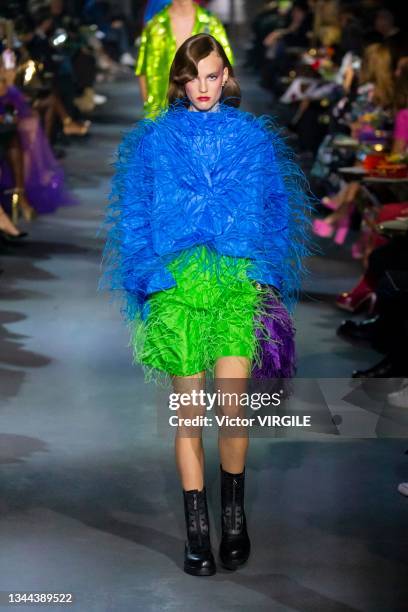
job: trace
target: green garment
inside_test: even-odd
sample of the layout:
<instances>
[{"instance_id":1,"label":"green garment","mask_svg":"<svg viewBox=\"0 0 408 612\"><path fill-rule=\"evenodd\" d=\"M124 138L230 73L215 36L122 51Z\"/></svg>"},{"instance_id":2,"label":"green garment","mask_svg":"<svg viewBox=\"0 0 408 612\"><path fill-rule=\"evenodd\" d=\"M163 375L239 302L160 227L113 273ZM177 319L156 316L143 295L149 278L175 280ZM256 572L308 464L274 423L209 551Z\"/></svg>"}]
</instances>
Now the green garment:
<instances>
[{"instance_id":1,"label":"green garment","mask_svg":"<svg viewBox=\"0 0 408 612\"><path fill-rule=\"evenodd\" d=\"M246 357L251 361L259 352L256 330L261 324L256 324L256 314L261 307L260 302L261 293L246 272L251 265L250 259L214 255L203 245L182 251L168 266L177 283L175 287L151 294L149 301L150 311L144 324L134 321L130 344L133 348L133 362L142 364L147 380L165 380L165 374L187 376L206 370L211 374L217 359L224 356L237 356ZM265 329L260 337L265 337Z\"/></svg>"},{"instance_id":2,"label":"green garment","mask_svg":"<svg viewBox=\"0 0 408 612\"><path fill-rule=\"evenodd\" d=\"M159 111L167 106L167 93L170 68L176 52L176 41L172 31L169 10L169 6L167 6L150 20L143 31L141 38L141 43L135 72L137 76L144 75L147 82L148 98L144 105L144 112L146 117L154 117ZM207 33L215 37L223 47L230 61L233 62L233 54L223 25L216 16L197 5L195 22L191 36L200 33Z\"/></svg>"}]
</instances>

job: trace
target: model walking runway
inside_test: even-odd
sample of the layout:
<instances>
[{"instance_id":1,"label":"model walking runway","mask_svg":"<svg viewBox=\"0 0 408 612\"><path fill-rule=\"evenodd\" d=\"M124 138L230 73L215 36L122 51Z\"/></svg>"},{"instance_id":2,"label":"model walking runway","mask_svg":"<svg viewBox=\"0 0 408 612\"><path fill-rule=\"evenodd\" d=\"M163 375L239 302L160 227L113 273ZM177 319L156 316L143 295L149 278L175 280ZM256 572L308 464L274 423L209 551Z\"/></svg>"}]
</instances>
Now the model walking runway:
<instances>
[{"instance_id":1,"label":"model walking runway","mask_svg":"<svg viewBox=\"0 0 408 612\"><path fill-rule=\"evenodd\" d=\"M135 120L136 84L131 80L108 86L100 92L109 95L109 103L95 115L93 139L70 146L64 166L81 205L63 209L38 221L22 254L21 246L8 246L1 256L5 270L1 278L0 455L1 468L0 533L3 554L0 559L0 591L72 591L76 602L72 609L88 612L193 608L202 612L210 606L216 610L253 609L280 611L307 610L347 611L400 610L399 602L406 600L405 540L406 500L395 493L395 481L404 477L404 440L337 440L331 437L321 441L258 438L253 444L246 469L248 486L246 511L254 554L249 565L236 573L221 569L207 581L184 575L181 553L186 529L179 511L180 487L171 460L172 439L158 434L159 399L155 387L144 382L142 370L131 365L127 331L113 306L96 292L103 241L95 236L104 213L112 170L110 164L123 130ZM337 291L339 281L346 287L355 275L355 263L339 260L335 252L325 258L315 257L311 263L313 275L303 287L306 291L296 311L299 376L347 376L351 367L365 367L373 358L372 350L340 347L333 331L342 318L324 299ZM219 502L219 469L215 439L207 439L207 485L214 546L220 543ZM257 87L245 75L241 81L249 100L259 98Z\"/></svg>"}]
</instances>

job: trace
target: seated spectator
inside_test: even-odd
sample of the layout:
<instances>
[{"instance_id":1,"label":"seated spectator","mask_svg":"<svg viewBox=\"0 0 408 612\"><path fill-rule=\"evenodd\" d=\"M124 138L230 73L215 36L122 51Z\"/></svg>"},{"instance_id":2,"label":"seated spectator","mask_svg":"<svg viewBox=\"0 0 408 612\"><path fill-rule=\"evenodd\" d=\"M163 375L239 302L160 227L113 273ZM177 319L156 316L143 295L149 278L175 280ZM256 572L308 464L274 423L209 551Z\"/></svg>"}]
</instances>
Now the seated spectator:
<instances>
[{"instance_id":1,"label":"seated spectator","mask_svg":"<svg viewBox=\"0 0 408 612\"><path fill-rule=\"evenodd\" d=\"M341 30L339 26L340 22L339 7L339 2L336 0L316 0L313 4L314 14L312 36L312 43L317 46L321 45L326 46L331 46L338 43L341 35Z\"/></svg>"},{"instance_id":2,"label":"seated spectator","mask_svg":"<svg viewBox=\"0 0 408 612\"><path fill-rule=\"evenodd\" d=\"M82 12L82 17L85 23L97 25L100 32L104 35L103 41L104 47L109 46L114 47L115 53L121 64L130 67L134 66L135 60L131 52L131 46L129 34L126 26L125 19L120 15L113 13L111 5L104 0L87 0L84 4Z\"/></svg>"},{"instance_id":3,"label":"seated spectator","mask_svg":"<svg viewBox=\"0 0 408 612\"><path fill-rule=\"evenodd\" d=\"M393 154L404 155L408 152L408 58L401 59L396 71L397 81L395 100L396 115L394 131L394 141L392 149ZM362 278L351 291L342 293L337 299L337 305L341 308L354 312L359 309L364 302L375 296L376 284L375 278L367 271ZM384 204L376 213L372 225L372 227L381 222L401 217L408 217L408 202L402 202L398 204ZM382 244L384 240L376 234L374 229L371 229L372 234L370 244L372 249ZM396 254L395 259L399 259Z\"/></svg>"},{"instance_id":4,"label":"seated spectator","mask_svg":"<svg viewBox=\"0 0 408 612\"><path fill-rule=\"evenodd\" d=\"M7 154L8 167L2 164L3 171L1 181L3 189L12 188L17 197L13 201L14 205L18 203L20 210L27 221L32 220L37 213L45 213L54 211L58 206L72 204L76 202L75 198L64 188L64 174L62 169L54 158L47 139L42 129L38 115L33 111L18 88L12 85L8 85L4 73L0 72L0 115L9 115L16 127L16 132L9 143Z\"/></svg>"},{"instance_id":5,"label":"seated spectator","mask_svg":"<svg viewBox=\"0 0 408 612\"><path fill-rule=\"evenodd\" d=\"M36 36L32 20L24 16L16 21L16 32L21 45L19 49L19 60L21 64L36 60L35 64L37 84L33 88L32 80L27 81L24 77L24 72L20 71L23 78L18 82L24 92L29 96L33 90L32 104L43 116L45 132L51 142L56 125L56 120L59 119L62 125L63 133L68 136L83 136L87 134L90 126L90 122L75 121L68 112L55 84L53 72L47 72L47 63L43 64L42 60L46 61L50 48L49 43L44 44L44 55L39 50L37 42L33 45ZM48 68L53 68L52 61Z\"/></svg>"},{"instance_id":6,"label":"seated spectator","mask_svg":"<svg viewBox=\"0 0 408 612\"><path fill-rule=\"evenodd\" d=\"M379 41L387 45L390 50L393 62L393 67L395 67L399 57L408 54L408 45L405 32L401 30L398 24L398 19L395 12L383 6L376 14L374 25L374 29L379 35ZM404 23L404 17L401 13L401 23Z\"/></svg>"},{"instance_id":7,"label":"seated spectator","mask_svg":"<svg viewBox=\"0 0 408 612\"><path fill-rule=\"evenodd\" d=\"M394 93L394 84L392 70L392 64L390 50L384 45L374 44L368 46L365 51L360 78L362 85L359 89L358 95L352 106L349 116L351 135L357 139L363 130L369 129L373 132L378 129L380 120L384 124L390 116ZM358 182L347 183L334 195L323 200L323 204L334 211L323 220L315 220L313 227L316 234L323 237L330 237L336 229L341 230L337 237L337 242L342 243L346 237L351 215L360 186ZM364 121L367 115L376 115L376 128L372 127Z\"/></svg>"},{"instance_id":8,"label":"seated spectator","mask_svg":"<svg viewBox=\"0 0 408 612\"><path fill-rule=\"evenodd\" d=\"M395 94L395 107L396 111L395 120L392 152L395 154L405 154L408 149L408 56L400 58L397 66L396 73L397 84Z\"/></svg>"},{"instance_id":9,"label":"seated spectator","mask_svg":"<svg viewBox=\"0 0 408 612\"><path fill-rule=\"evenodd\" d=\"M337 330L340 336L362 342L369 342L376 349L386 354L386 357L374 366L366 370L354 371L353 377L375 378L380 377L402 377L408 375L408 320L407 316L408 308L408 222L407 232L399 238L395 238L388 244L375 250L370 256L366 278L376 289L375 316L362 322L357 323L351 320L344 321Z\"/></svg>"},{"instance_id":10,"label":"seated spectator","mask_svg":"<svg viewBox=\"0 0 408 612\"><path fill-rule=\"evenodd\" d=\"M264 41L266 36L273 31L285 27L287 20L287 16L290 9L290 2L285 3L265 1L256 16L251 25L252 37L247 53L247 65L257 70L262 70L265 58L265 49Z\"/></svg>"},{"instance_id":11,"label":"seated spectator","mask_svg":"<svg viewBox=\"0 0 408 612\"><path fill-rule=\"evenodd\" d=\"M264 39L263 43L265 47L265 60L262 72L262 85L276 92L279 90L279 84L278 77L285 74L289 71L294 59L286 54L287 47L306 47L308 44L308 35L312 26L312 16L309 11L307 2L299 0L294 3L285 27L273 30Z\"/></svg>"}]
</instances>

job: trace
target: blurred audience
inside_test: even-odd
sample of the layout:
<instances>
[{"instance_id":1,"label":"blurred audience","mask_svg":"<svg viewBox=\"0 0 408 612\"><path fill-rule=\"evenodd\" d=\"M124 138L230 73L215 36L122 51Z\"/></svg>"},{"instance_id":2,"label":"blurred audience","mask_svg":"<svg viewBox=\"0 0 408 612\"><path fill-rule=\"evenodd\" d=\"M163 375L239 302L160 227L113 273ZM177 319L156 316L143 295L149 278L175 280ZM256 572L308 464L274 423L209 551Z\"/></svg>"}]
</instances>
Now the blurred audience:
<instances>
[{"instance_id":1,"label":"blurred audience","mask_svg":"<svg viewBox=\"0 0 408 612\"><path fill-rule=\"evenodd\" d=\"M339 294L332 303L350 314L368 312L368 318L358 322L350 318L337 329L341 340L368 343L384 354L382 360L370 368L352 373L356 377L408 376L408 87L408 52L403 3L391 0L265 0L249 25L245 67L255 73L270 102L271 111L283 125L310 179L312 191L321 199L313 225L323 250L331 237L344 256L360 260L361 271L356 276L354 288ZM132 74L135 65L134 38L139 45L136 72L139 76L146 114L154 116L155 107L165 105L166 71L153 73L157 57L167 68L189 25L194 31L211 30L230 50L223 25L231 27L231 11L228 1L192 2L157 0L134 2L134 21L120 12L112 0L11 0L0 12L0 239L19 240L27 235L17 226L21 215L23 223L72 200L64 185L62 169L54 156L62 157L71 138L83 138L90 132L90 120L95 107L107 100L95 91L96 83ZM406 385L389 402L406 402ZM242 23L243 2L236 2L235 18ZM213 9L216 14L209 17L202 7ZM239 32L242 40L244 30L230 28L231 34ZM170 21L177 34L171 37Z\"/></svg>"},{"instance_id":2,"label":"blurred audience","mask_svg":"<svg viewBox=\"0 0 408 612\"><path fill-rule=\"evenodd\" d=\"M90 115L97 105L106 103L106 97L95 92L95 83L125 75L131 76L134 63L132 41L141 16L142 6L135 13L134 23L118 12L113 2L64 0L11 0L0 7L0 252L2 241L19 240L27 236L27 232L19 229L19 222L31 222L40 214L49 213L61 206L77 202L65 185L64 172L56 157L64 157L71 138L87 137L91 126Z\"/></svg>"},{"instance_id":3,"label":"blurred audience","mask_svg":"<svg viewBox=\"0 0 408 612\"><path fill-rule=\"evenodd\" d=\"M408 150L408 52L405 31L406 19L400 3L371 0L310 0L306 2L265 2L252 23L252 38L247 49L247 66L256 72L263 87L270 92L272 110L284 124L310 178L312 189L321 199L313 229L320 238L333 238L337 246L361 261L362 272L353 289L338 296L334 302L336 306L351 313L367 311L370 317L363 322L346 321L338 328L339 336L354 342L370 342L384 353L383 361L364 371L353 372L354 377L408 376L408 302Z\"/></svg>"}]
</instances>

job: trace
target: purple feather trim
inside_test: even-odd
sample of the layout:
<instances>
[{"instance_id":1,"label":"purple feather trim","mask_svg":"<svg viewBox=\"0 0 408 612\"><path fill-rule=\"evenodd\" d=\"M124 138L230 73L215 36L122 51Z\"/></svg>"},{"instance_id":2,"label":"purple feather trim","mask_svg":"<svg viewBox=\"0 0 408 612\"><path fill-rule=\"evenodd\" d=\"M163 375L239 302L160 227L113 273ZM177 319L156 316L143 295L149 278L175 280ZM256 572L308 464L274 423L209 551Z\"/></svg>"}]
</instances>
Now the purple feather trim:
<instances>
[{"instance_id":1,"label":"purple feather trim","mask_svg":"<svg viewBox=\"0 0 408 612\"><path fill-rule=\"evenodd\" d=\"M296 368L295 341L294 343L295 330L290 316L286 308L276 297L268 296L265 300L262 313L258 316L256 328L256 336L259 341L260 353L260 359L254 364L252 372L253 378L260 379L289 378L294 376Z\"/></svg>"}]
</instances>

